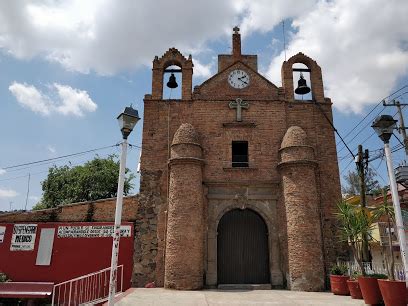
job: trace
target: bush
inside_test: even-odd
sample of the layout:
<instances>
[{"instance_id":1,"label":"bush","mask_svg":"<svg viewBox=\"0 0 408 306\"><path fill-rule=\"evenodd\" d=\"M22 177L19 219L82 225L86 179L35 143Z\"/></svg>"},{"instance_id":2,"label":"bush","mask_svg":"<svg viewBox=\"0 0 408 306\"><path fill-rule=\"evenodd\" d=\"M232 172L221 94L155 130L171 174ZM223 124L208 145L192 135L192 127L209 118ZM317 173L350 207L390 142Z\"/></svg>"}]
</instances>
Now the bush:
<instances>
[{"instance_id":1,"label":"bush","mask_svg":"<svg viewBox=\"0 0 408 306\"><path fill-rule=\"evenodd\" d=\"M330 272L332 276L333 275L346 275L348 272L348 267L345 265L339 265L335 264L337 265L333 265Z\"/></svg>"},{"instance_id":2,"label":"bush","mask_svg":"<svg viewBox=\"0 0 408 306\"><path fill-rule=\"evenodd\" d=\"M388 277L387 275L378 273L374 273L372 274L367 274L366 277L369 277L379 279L387 279Z\"/></svg>"},{"instance_id":3,"label":"bush","mask_svg":"<svg viewBox=\"0 0 408 306\"><path fill-rule=\"evenodd\" d=\"M0 272L0 283L10 281L10 280L6 274L2 272Z\"/></svg>"}]
</instances>

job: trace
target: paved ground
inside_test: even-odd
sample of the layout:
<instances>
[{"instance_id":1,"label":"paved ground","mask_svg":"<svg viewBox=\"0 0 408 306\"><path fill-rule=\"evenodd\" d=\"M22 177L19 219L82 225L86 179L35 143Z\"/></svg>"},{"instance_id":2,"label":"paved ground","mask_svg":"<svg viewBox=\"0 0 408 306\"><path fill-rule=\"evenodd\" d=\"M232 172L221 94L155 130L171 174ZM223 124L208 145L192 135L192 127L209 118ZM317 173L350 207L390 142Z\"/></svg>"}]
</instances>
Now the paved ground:
<instances>
[{"instance_id":1,"label":"paved ground","mask_svg":"<svg viewBox=\"0 0 408 306\"><path fill-rule=\"evenodd\" d=\"M125 293L126 295L121 298L115 305L126 306L134 305L153 306L178 305L182 306L227 305L265 305L294 306L301 305L318 306L322 305L339 306L355 305L362 306L366 304L361 300L354 300L347 296L336 296L330 293L297 292L284 290L254 290L250 291L238 290L229 290L225 291L217 290L187 291L182 291L168 290L161 288L152 288L148 289L140 288L132 288Z\"/></svg>"}]
</instances>

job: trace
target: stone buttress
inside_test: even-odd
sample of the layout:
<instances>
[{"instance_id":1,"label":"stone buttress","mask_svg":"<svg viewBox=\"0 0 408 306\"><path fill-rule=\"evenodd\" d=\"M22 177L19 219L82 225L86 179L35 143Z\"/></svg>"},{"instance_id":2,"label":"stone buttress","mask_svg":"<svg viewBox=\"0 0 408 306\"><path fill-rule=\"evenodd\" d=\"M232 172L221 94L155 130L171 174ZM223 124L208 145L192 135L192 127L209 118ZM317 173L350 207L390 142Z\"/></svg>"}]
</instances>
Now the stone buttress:
<instances>
[{"instance_id":1,"label":"stone buttress","mask_svg":"<svg viewBox=\"0 0 408 306\"><path fill-rule=\"evenodd\" d=\"M292 126L287 131L283 139L280 150L280 157L281 161L278 166L282 177L282 183L287 222L288 250L288 258L289 274L287 278L288 286L291 290L310 291L319 291L324 289L324 278L322 244L319 203L319 196L317 192L315 170L317 163L314 157L314 148L308 145L307 136L304 130L297 126Z\"/></svg>"},{"instance_id":2,"label":"stone buttress","mask_svg":"<svg viewBox=\"0 0 408 306\"><path fill-rule=\"evenodd\" d=\"M169 183L169 198L166 245L165 262L165 279L164 284L165 288L189 290L199 289L203 287L203 279L204 235L203 204L202 167L203 163L202 156L202 150L197 133L191 124L182 124L175 133L171 147L171 155L169 163L170 174Z\"/></svg>"}]
</instances>

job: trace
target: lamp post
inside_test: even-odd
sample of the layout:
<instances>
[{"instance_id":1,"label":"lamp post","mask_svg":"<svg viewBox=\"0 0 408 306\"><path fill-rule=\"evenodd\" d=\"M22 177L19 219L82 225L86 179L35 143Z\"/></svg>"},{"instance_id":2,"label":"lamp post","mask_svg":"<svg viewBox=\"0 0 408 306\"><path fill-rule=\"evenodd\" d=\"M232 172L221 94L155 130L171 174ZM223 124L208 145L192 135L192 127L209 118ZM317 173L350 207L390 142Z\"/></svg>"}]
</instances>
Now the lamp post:
<instances>
[{"instance_id":1,"label":"lamp post","mask_svg":"<svg viewBox=\"0 0 408 306\"><path fill-rule=\"evenodd\" d=\"M406 279L408 279L408 269L407 252L406 237L403 223L398 192L396 180L393 167L393 164L389 142L395 128L397 120L394 120L392 116L388 115L382 115L376 118L372 125L373 128L380 138L384 143L384 148L386 157L389 180L392 198L395 214L396 224L402 260L404 268Z\"/></svg>"},{"instance_id":2,"label":"lamp post","mask_svg":"<svg viewBox=\"0 0 408 306\"><path fill-rule=\"evenodd\" d=\"M114 305L114 301L116 289L117 275L117 267L119 251L120 233L121 220L122 216L123 195L125 176L127 149L128 143L127 138L140 118L138 115L138 111L134 109L130 106L125 108L125 110L117 117L124 141L121 144L121 152L119 176L117 194L113 240L112 249L111 264L109 288L108 306Z\"/></svg>"}]
</instances>

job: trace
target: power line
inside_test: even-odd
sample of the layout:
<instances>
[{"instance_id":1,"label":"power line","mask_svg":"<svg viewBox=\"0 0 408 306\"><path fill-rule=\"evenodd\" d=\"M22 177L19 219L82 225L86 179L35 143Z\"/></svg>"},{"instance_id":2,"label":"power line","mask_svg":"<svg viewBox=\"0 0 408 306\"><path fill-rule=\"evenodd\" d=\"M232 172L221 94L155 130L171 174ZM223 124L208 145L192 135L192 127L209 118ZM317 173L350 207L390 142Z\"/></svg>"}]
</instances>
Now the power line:
<instances>
[{"instance_id":1,"label":"power line","mask_svg":"<svg viewBox=\"0 0 408 306\"><path fill-rule=\"evenodd\" d=\"M107 146L93 149L85 151L74 153L57 157L46 159L38 161L31 162L15 165L4 167L0 167L1 169L6 170L20 167L30 165L42 163L55 160L61 159L78 155L80 155L97 151L105 149L114 147L120 145L118 144L114 144L116 145Z\"/></svg>"},{"instance_id":2,"label":"power line","mask_svg":"<svg viewBox=\"0 0 408 306\"><path fill-rule=\"evenodd\" d=\"M332 121L331 121L323 110L319 102L315 101L315 105L319 106L318 107L318 108L330 125L335 132L340 138L349 152L353 157L353 158L355 157L353 153L347 145L338 131L335 127Z\"/></svg>"},{"instance_id":3,"label":"power line","mask_svg":"<svg viewBox=\"0 0 408 306\"><path fill-rule=\"evenodd\" d=\"M363 118L343 137L346 138L362 123L379 105L381 105L384 100L389 98L402 90L407 87L408 87L408 84L406 84L386 97L380 100L376 106ZM336 144L338 145L341 143L340 141ZM406 93L401 94L402 95Z\"/></svg>"}]
</instances>

